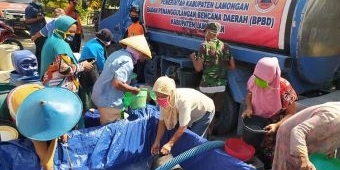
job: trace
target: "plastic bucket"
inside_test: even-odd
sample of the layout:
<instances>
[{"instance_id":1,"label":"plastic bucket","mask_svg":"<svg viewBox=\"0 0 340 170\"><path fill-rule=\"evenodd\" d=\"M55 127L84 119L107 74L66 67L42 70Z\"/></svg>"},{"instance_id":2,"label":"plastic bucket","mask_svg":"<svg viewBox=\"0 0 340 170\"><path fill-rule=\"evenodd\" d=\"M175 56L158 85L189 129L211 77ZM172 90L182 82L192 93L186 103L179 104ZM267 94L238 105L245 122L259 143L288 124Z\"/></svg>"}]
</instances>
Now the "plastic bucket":
<instances>
[{"instance_id":1,"label":"plastic bucket","mask_svg":"<svg viewBox=\"0 0 340 170\"><path fill-rule=\"evenodd\" d=\"M313 164L317 170L339 170L340 164L340 160L335 158L329 158L326 156L322 154L316 153L314 153L309 156L310 160Z\"/></svg>"},{"instance_id":2,"label":"plastic bucket","mask_svg":"<svg viewBox=\"0 0 340 170\"><path fill-rule=\"evenodd\" d=\"M95 110L91 111L87 111L85 114L84 119L84 123L86 128L98 126L100 125L100 115L98 110Z\"/></svg>"},{"instance_id":3,"label":"plastic bucket","mask_svg":"<svg viewBox=\"0 0 340 170\"><path fill-rule=\"evenodd\" d=\"M14 70L14 68L12 64L12 60L11 58L12 52L19 50L19 47L15 45L7 44L0 44L0 70L6 71L9 70Z\"/></svg>"},{"instance_id":4,"label":"plastic bucket","mask_svg":"<svg viewBox=\"0 0 340 170\"><path fill-rule=\"evenodd\" d=\"M123 99L124 107L131 107L131 109L134 109L145 108L146 106L147 99L148 89L144 88L141 88L140 92L136 95L134 95L130 92L126 92Z\"/></svg>"},{"instance_id":5,"label":"plastic bucket","mask_svg":"<svg viewBox=\"0 0 340 170\"><path fill-rule=\"evenodd\" d=\"M179 72L179 76L180 84L182 87L186 87L195 88L199 86L201 80L202 74L203 73L197 72L193 69L195 68L180 68Z\"/></svg>"},{"instance_id":6,"label":"plastic bucket","mask_svg":"<svg viewBox=\"0 0 340 170\"><path fill-rule=\"evenodd\" d=\"M19 134L17 130L14 128L10 126L0 126L0 141L8 141L18 139Z\"/></svg>"},{"instance_id":7,"label":"plastic bucket","mask_svg":"<svg viewBox=\"0 0 340 170\"><path fill-rule=\"evenodd\" d=\"M16 86L8 84L0 84L0 119L6 120L10 120L11 118L7 104L7 96L11 90L15 88Z\"/></svg>"},{"instance_id":8,"label":"plastic bucket","mask_svg":"<svg viewBox=\"0 0 340 170\"><path fill-rule=\"evenodd\" d=\"M242 119L243 127L242 139L249 144L253 145L255 148L259 148L263 140L264 136L266 132L264 129L265 126L268 125L268 120L264 118L257 116L253 116L250 118L246 117Z\"/></svg>"},{"instance_id":9,"label":"plastic bucket","mask_svg":"<svg viewBox=\"0 0 340 170\"><path fill-rule=\"evenodd\" d=\"M133 96L131 103L131 107L132 109L145 108L146 106L147 97L148 91L147 89L141 89L139 93L137 95Z\"/></svg>"}]
</instances>

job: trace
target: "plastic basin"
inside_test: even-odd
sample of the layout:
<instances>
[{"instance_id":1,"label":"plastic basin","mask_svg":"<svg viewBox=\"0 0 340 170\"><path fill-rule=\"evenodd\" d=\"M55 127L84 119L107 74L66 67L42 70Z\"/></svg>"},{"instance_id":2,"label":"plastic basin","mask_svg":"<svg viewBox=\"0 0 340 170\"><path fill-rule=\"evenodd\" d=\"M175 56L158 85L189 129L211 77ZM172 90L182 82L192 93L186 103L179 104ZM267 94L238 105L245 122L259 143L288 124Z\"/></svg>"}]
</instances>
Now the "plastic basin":
<instances>
[{"instance_id":1,"label":"plastic basin","mask_svg":"<svg viewBox=\"0 0 340 170\"><path fill-rule=\"evenodd\" d=\"M316 168L318 170L339 170L340 168L340 160L335 158L328 158L326 155L317 153L314 153L309 156L310 158L310 160Z\"/></svg>"},{"instance_id":2,"label":"plastic basin","mask_svg":"<svg viewBox=\"0 0 340 170\"><path fill-rule=\"evenodd\" d=\"M241 139L237 138L231 138L226 140L225 139L225 143L224 148L225 152L234 157L239 159L243 161L247 161L253 158L253 157L255 153L255 148L252 146L248 144Z\"/></svg>"}]
</instances>

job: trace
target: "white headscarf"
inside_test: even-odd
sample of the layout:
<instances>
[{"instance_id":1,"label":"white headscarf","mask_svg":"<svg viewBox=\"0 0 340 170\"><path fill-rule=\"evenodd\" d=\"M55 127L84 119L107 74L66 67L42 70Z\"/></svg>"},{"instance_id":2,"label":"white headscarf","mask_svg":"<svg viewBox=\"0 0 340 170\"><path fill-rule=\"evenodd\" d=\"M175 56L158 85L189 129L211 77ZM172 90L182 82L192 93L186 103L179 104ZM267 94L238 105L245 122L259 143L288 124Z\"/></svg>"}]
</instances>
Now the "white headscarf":
<instances>
[{"instance_id":1,"label":"white headscarf","mask_svg":"<svg viewBox=\"0 0 340 170\"><path fill-rule=\"evenodd\" d=\"M170 97L169 100L170 105L168 108L164 108L160 107L160 111L164 119L165 124L167 129L170 130L174 128L177 123L178 117L178 112L175 106L176 96L176 85L174 80L168 77L164 76L160 77L159 77L154 84L153 89L153 91L161 93L169 96Z\"/></svg>"}]
</instances>

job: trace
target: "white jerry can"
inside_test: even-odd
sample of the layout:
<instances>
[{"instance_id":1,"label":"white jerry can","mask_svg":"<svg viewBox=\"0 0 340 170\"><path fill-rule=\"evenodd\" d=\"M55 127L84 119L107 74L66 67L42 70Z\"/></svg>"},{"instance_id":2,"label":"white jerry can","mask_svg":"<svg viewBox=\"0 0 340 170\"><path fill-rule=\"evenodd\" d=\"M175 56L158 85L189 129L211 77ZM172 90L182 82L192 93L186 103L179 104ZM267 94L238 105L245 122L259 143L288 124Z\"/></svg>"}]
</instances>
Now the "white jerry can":
<instances>
[{"instance_id":1,"label":"white jerry can","mask_svg":"<svg viewBox=\"0 0 340 170\"><path fill-rule=\"evenodd\" d=\"M3 71L14 70L14 68L12 64L11 56L13 52L18 50L20 49L17 45L7 44L0 44L0 71Z\"/></svg>"}]
</instances>

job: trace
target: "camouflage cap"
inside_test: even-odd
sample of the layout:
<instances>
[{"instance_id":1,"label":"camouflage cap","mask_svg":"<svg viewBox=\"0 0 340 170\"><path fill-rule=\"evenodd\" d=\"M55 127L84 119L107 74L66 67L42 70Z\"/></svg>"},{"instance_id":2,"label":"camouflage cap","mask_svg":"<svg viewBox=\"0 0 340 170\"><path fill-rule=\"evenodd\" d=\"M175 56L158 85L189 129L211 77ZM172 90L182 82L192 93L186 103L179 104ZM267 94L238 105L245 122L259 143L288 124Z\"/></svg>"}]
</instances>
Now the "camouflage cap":
<instances>
[{"instance_id":1,"label":"camouflage cap","mask_svg":"<svg viewBox=\"0 0 340 170\"><path fill-rule=\"evenodd\" d=\"M221 28L221 24L217 22L209 22L208 24L207 22L206 28L203 30L206 31L206 29L210 29L212 32L217 33L219 32Z\"/></svg>"}]
</instances>

